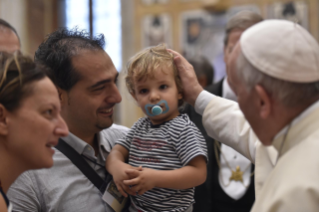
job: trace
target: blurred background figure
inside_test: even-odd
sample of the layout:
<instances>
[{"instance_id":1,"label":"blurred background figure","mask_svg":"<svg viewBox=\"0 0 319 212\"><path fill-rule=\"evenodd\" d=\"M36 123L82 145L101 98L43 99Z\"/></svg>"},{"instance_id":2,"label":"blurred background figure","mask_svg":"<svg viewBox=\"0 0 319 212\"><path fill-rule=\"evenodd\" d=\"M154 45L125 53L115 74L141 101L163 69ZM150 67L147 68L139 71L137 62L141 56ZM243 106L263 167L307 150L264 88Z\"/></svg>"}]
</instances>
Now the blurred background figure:
<instances>
[{"instance_id":1,"label":"blurred background figure","mask_svg":"<svg viewBox=\"0 0 319 212\"><path fill-rule=\"evenodd\" d=\"M0 51L8 52L11 53L15 51L20 49L20 40L18 35L15 29L9 23L2 19L0 19Z\"/></svg>"},{"instance_id":2,"label":"blurred background figure","mask_svg":"<svg viewBox=\"0 0 319 212\"><path fill-rule=\"evenodd\" d=\"M201 86L204 88L212 84L214 80L214 69L210 62L203 56L196 56L198 57L194 57L187 59L192 66L193 66L198 80Z\"/></svg>"}]
</instances>

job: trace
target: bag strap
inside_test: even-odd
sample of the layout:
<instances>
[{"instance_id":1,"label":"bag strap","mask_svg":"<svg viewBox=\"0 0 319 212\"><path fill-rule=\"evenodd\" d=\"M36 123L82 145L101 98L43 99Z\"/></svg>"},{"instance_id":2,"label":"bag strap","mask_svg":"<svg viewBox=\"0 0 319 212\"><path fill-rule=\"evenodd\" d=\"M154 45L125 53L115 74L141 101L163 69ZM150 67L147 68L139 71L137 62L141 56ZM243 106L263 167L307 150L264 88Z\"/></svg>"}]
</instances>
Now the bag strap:
<instances>
[{"instance_id":1,"label":"bag strap","mask_svg":"<svg viewBox=\"0 0 319 212\"><path fill-rule=\"evenodd\" d=\"M68 144L63 140L60 137L58 144L55 148L62 152L65 156L69 158L72 163L93 183L102 193L102 195L105 191L107 185L107 181L104 181L96 172L86 161L81 155Z\"/></svg>"}]
</instances>

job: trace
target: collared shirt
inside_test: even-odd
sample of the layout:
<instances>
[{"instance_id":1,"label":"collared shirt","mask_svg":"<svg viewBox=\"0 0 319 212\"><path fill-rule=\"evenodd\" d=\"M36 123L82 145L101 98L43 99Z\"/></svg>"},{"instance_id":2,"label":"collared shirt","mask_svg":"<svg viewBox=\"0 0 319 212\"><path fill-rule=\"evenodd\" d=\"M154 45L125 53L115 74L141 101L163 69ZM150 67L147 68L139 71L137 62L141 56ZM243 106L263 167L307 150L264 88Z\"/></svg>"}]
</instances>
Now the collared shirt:
<instances>
[{"instance_id":1,"label":"collared shirt","mask_svg":"<svg viewBox=\"0 0 319 212\"><path fill-rule=\"evenodd\" d=\"M9 189L8 196L13 206L13 211L34 212L38 212L42 211L49 212L88 212L110 212L114 211L102 200L102 194L80 170L63 154L59 150L55 149L55 153L53 157L54 163L53 167L49 169L44 169L29 171L22 174ZM97 136L99 153L96 158L93 147L88 144L71 133L63 139L67 143L79 153L89 158L87 161L104 180L105 176L105 160L117 139L124 137L129 129L118 125L113 126L98 133Z\"/></svg>"}]
</instances>

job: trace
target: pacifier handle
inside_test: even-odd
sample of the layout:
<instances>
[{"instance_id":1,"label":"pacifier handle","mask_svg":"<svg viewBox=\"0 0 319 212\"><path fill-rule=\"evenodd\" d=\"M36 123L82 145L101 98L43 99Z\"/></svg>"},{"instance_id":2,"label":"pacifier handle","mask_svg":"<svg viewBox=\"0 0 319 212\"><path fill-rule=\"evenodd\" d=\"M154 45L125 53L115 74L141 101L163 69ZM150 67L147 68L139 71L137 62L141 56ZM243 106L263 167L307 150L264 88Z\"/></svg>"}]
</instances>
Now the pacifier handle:
<instances>
[{"instance_id":1,"label":"pacifier handle","mask_svg":"<svg viewBox=\"0 0 319 212\"><path fill-rule=\"evenodd\" d=\"M159 105L154 105L156 106L153 106L151 110L152 114L156 116L157 115L158 115L162 114L163 110Z\"/></svg>"}]
</instances>

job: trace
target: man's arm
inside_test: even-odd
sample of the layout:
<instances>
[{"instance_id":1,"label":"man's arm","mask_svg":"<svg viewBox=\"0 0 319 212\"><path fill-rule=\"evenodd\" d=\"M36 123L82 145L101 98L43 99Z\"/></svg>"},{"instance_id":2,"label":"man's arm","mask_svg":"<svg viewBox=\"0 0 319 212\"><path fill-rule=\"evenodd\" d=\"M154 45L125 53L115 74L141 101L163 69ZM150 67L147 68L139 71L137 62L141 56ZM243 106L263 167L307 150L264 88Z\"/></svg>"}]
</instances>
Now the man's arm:
<instances>
[{"instance_id":1,"label":"man's arm","mask_svg":"<svg viewBox=\"0 0 319 212\"><path fill-rule=\"evenodd\" d=\"M173 170L157 170L144 168L142 171L132 170L133 169L126 170L126 173L131 176L138 176L133 179L123 181L128 186L133 186L132 190L140 195L144 194L147 191L155 187L163 188L180 189L186 189L194 187L199 185L205 182L207 173L206 160L203 155L202 157L201 155L194 158L185 166L179 169Z\"/></svg>"},{"instance_id":2,"label":"man's arm","mask_svg":"<svg viewBox=\"0 0 319 212\"><path fill-rule=\"evenodd\" d=\"M203 113L203 119L202 119L204 127L208 135L213 138L235 149L254 163L255 161L256 147L259 141L249 124L246 120L237 103L226 99L215 96L209 103L206 107Z\"/></svg>"},{"instance_id":3,"label":"man's arm","mask_svg":"<svg viewBox=\"0 0 319 212\"><path fill-rule=\"evenodd\" d=\"M184 86L184 95L187 102L194 106L196 112L203 116L203 124L208 135L213 138L235 149L249 159L254 163L255 157L256 146L259 141L239 108L238 104L232 101L220 98L203 90L198 83L193 67L189 64L185 58L175 51L169 50L171 52L175 55L175 63L178 69L181 80Z\"/></svg>"},{"instance_id":4,"label":"man's arm","mask_svg":"<svg viewBox=\"0 0 319 212\"><path fill-rule=\"evenodd\" d=\"M7 194L11 204L13 205L13 212L33 212L42 211L41 208L40 201L36 192L37 189L33 183L31 174L27 171L20 175L18 179L14 182L9 189Z\"/></svg>"}]
</instances>

